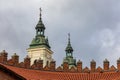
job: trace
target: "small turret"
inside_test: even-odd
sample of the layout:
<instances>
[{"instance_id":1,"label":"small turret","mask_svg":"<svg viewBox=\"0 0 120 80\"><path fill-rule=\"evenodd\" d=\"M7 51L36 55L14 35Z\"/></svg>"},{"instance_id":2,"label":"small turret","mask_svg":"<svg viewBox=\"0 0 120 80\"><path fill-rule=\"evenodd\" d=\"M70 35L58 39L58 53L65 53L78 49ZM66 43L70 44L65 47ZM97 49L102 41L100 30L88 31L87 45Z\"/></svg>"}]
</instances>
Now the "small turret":
<instances>
[{"instance_id":1,"label":"small turret","mask_svg":"<svg viewBox=\"0 0 120 80\"><path fill-rule=\"evenodd\" d=\"M30 58L27 54L26 58L24 58L24 67L26 68L30 68Z\"/></svg>"},{"instance_id":2,"label":"small turret","mask_svg":"<svg viewBox=\"0 0 120 80\"><path fill-rule=\"evenodd\" d=\"M15 52L14 55L12 57L13 64L14 66L18 66L19 61L19 57Z\"/></svg>"},{"instance_id":3,"label":"small turret","mask_svg":"<svg viewBox=\"0 0 120 80\"><path fill-rule=\"evenodd\" d=\"M64 60L63 59L63 63L67 61L69 66L69 67L76 66L76 59L73 59L73 49L71 45L70 38L70 34L68 34L68 42L67 46L65 50L66 52L66 56Z\"/></svg>"},{"instance_id":4,"label":"small turret","mask_svg":"<svg viewBox=\"0 0 120 80\"><path fill-rule=\"evenodd\" d=\"M56 63L56 61L52 60L50 63L50 69L51 71L55 71Z\"/></svg>"},{"instance_id":5,"label":"small turret","mask_svg":"<svg viewBox=\"0 0 120 80\"><path fill-rule=\"evenodd\" d=\"M7 60L8 54L4 49L0 54L0 62L5 63L7 63Z\"/></svg>"},{"instance_id":6,"label":"small turret","mask_svg":"<svg viewBox=\"0 0 120 80\"><path fill-rule=\"evenodd\" d=\"M117 61L117 69L120 70L120 57Z\"/></svg>"},{"instance_id":7,"label":"small turret","mask_svg":"<svg viewBox=\"0 0 120 80\"><path fill-rule=\"evenodd\" d=\"M91 68L91 71L94 72L95 72L96 68L96 63L93 59L90 63L92 64L90 64Z\"/></svg>"},{"instance_id":8,"label":"small turret","mask_svg":"<svg viewBox=\"0 0 120 80\"><path fill-rule=\"evenodd\" d=\"M108 71L109 69L109 62L106 58L103 62L104 63L103 66L105 71Z\"/></svg>"},{"instance_id":9,"label":"small turret","mask_svg":"<svg viewBox=\"0 0 120 80\"><path fill-rule=\"evenodd\" d=\"M82 61L79 60L77 63L77 70L78 72L82 72Z\"/></svg>"}]
</instances>

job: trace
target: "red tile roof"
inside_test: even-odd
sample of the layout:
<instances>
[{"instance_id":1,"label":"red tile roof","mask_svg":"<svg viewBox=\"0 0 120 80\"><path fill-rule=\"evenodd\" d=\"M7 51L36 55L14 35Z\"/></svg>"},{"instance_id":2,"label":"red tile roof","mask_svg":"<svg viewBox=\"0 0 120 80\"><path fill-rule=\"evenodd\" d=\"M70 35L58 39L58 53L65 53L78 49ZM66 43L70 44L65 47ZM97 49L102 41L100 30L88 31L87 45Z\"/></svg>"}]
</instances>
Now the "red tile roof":
<instances>
[{"instance_id":1,"label":"red tile roof","mask_svg":"<svg viewBox=\"0 0 120 80\"><path fill-rule=\"evenodd\" d=\"M18 74L23 77L27 79L28 80L120 80L120 74L119 70L118 72L112 72L112 71L100 73L100 72L87 73L83 73L75 72L77 73L65 72L58 72L44 71L37 70L27 69L15 67L6 65L0 63L0 65L1 65L14 72L17 74Z\"/></svg>"}]
</instances>

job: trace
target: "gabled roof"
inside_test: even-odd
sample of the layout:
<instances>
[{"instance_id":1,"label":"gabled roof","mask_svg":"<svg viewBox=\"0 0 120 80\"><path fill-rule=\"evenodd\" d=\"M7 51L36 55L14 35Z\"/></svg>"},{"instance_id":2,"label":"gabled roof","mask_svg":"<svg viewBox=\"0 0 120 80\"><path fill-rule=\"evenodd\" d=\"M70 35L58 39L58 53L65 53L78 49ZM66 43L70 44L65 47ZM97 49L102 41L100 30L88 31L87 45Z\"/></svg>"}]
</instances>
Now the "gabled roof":
<instances>
[{"instance_id":1,"label":"gabled roof","mask_svg":"<svg viewBox=\"0 0 120 80\"><path fill-rule=\"evenodd\" d=\"M4 66L6 69L10 70L19 75L27 79L28 80L119 80L120 78L120 74L119 70L118 72L111 72L113 71L109 72L106 72L102 73L98 72L90 73L84 73L74 72L76 73L70 72L57 72L43 71L37 70L27 69L15 67L7 65L1 64L0 65L0 66Z\"/></svg>"},{"instance_id":2,"label":"gabled roof","mask_svg":"<svg viewBox=\"0 0 120 80\"><path fill-rule=\"evenodd\" d=\"M17 73L13 70L12 70L4 65L2 64L0 64L0 80L26 80L26 79Z\"/></svg>"}]
</instances>

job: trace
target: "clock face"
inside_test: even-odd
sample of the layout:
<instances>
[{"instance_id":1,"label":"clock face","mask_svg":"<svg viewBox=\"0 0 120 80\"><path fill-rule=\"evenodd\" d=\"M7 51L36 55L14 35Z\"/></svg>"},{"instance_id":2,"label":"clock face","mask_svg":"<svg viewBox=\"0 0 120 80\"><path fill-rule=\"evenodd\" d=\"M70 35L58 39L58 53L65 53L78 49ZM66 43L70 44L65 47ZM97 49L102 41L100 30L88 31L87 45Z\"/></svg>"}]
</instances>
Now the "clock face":
<instances>
[{"instance_id":1,"label":"clock face","mask_svg":"<svg viewBox=\"0 0 120 80\"><path fill-rule=\"evenodd\" d=\"M38 39L34 40L38 43L40 42L40 39Z\"/></svg>"}]
</instances>

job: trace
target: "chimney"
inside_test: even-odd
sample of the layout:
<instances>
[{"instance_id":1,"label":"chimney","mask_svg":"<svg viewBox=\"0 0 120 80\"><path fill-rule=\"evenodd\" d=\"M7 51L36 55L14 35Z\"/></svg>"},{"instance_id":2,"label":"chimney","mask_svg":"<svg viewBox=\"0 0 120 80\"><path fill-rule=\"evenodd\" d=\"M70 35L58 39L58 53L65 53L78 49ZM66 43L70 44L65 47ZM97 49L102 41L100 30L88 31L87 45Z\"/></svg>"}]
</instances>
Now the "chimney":
<instances>
[{"instance_id":1,"label":"chimney","mask_svg":"<svg viewBox=\"0 0 120 80\"><path fill-rule=\"evenodd\" d=\"M109 69L109 62L106 58L103 62L104 63L103 66L104 67L104 71L108 71Z\"/></svg>"},{"instance_id":2,"label":"chimney","mask_svg":"<svg viewBox=\"0 0 120 80\"><path fill-rule=\"evenodd\" d=\"M82 72L82 61L79 60L77 63L77 70L78 72Z\"/></svg>"},{"instance_id":3,"label":"chimney","mask_svg":"<svg viewBox=\"0 0 120 80\"><path fill-rule=\"evenodd\" d=\"M69 66L68 62L64 62L63 65L63 71L68 71L69 70Z\"/></svg>"},{"instance_id":4,"label":"chimney","mask_svg":"<svg viewBox=\"0 0 120 80\"><path fill-rule=\"evenodd\" d=\"M0 59L1 57L1 61L0 62L5 63L7 63L7 59L8 53L4 50L0 53L1 55Z\"/></svg>"},{"instance_id":5,"label":"chimney","mask_svg":"<svg viewBox=\"0 0 120 80\"><path fill-rule=\"evenodd\" d=\"M50 64L50 69L51 71L55 71L56 63L55 61L51 61Z\"/></svg>"},{"instance_id":6,"label":"chimney","mask_svg":"<svg viewBox=\"0 0 120 80\"><path fill-rule=\"evenodd\" d=\"M91 68L91 72L95 72L96 68L96 63L93 59L90 63Z\"/></svg>"},{"instance_id":7,"label":"chimney","mask_svg":"<svg viewBox=\"0 0 120 80\"><path fill-rule=\"evenodd\" d=\"M120 57L117 61L117 69L120 70Z\"/></svg>"},{"instance_id":8,"label":"chimney","mask_svg":"<svg viewBox=\"0 0 120 80\"><path fill-rule=\"evenodd\" d=\"M26 68L30 68L30 59L28 55L27 55L25 59L24 57L24 67Z\"/></svg>"},{"instance_id":9,"label":"chimney","mask_svg":"<svg viewBox=\"0 0 120 80\"><path fill-rule=\"evenodd\" d=\"M13 65L16 66L18 65L19 61L19 57L15 52L14 55L12 57Z\"/></svg>"}]
</instances>

